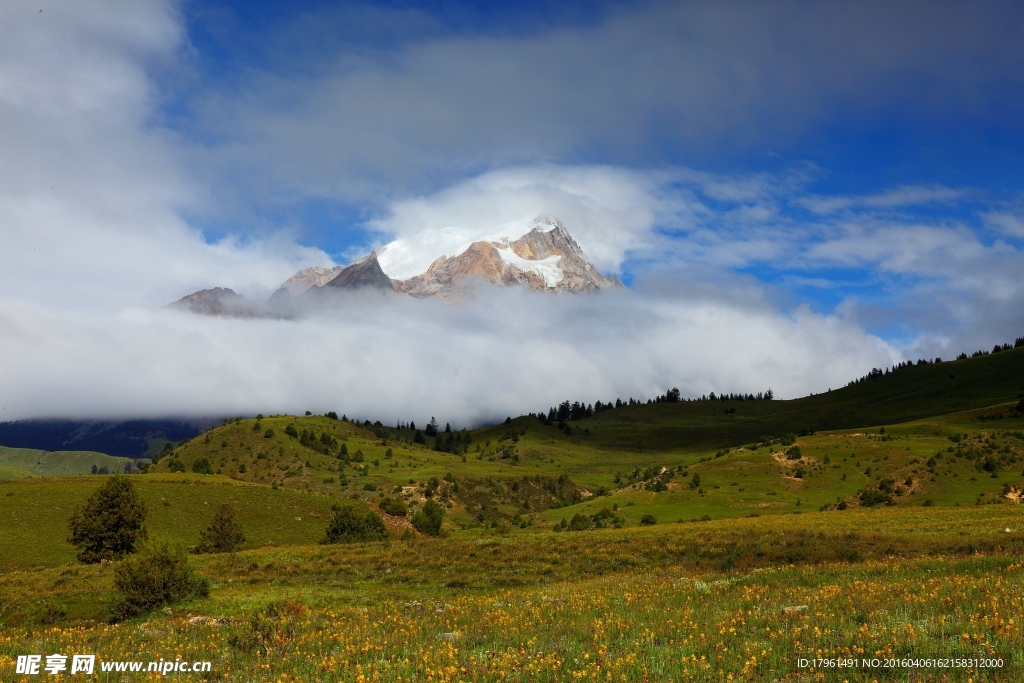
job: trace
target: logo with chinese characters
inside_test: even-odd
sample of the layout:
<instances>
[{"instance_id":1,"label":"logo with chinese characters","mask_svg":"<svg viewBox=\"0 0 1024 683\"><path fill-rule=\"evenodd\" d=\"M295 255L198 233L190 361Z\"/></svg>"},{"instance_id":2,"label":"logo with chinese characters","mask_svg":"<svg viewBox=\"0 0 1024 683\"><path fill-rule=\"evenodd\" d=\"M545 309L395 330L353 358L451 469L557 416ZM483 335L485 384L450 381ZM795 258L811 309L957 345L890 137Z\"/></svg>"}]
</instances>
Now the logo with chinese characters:
<instances>
[{"instance_id":1,"label":"logo with chinese characters","mask_svg":"<svg viewBox=\"0 0 1024 683\"><path fill-rule=\"evenodd\" d=\"M16 662L16 674L36 675L40 674L41 670L51 675L67 673L74 674L82 673L88 675L93 674L95 663L95 655L72 655L69 672L68 656L57 654L45 656L45 664L42 655L18 655Z\"/></svg>"}]
</instances>

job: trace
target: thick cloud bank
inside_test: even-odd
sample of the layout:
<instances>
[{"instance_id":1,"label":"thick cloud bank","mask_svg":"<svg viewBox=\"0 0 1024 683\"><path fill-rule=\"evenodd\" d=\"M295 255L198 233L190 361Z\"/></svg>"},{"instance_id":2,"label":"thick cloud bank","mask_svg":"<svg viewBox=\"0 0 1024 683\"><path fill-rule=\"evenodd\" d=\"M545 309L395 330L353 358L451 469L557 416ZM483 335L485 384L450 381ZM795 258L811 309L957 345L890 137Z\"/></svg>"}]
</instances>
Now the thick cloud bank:
<instances>
[{"instance_id":1,"label":"thick cloud bank","mask_svg":"<svg viewBox=\"0 0 1024 683\"><path fill-rule=\"evenodd\" d=\"M432 415L461 426L545 408L567 398L590 401L632 396L648 398L676 385L688 396L712 391L755 392L772 387L781 398L839 386L868 368L893 362L894 352L841 317L816 315L802 310L785 317L760 300L676 287L671 295L625 291L589 296L548 296L517 290L488 291L461 307L400 297L384 301L377 295L351 300L342 308L298 321L218 319L166 311L136 311L114 316L57 313L0 299L0 345L6 350L0 380L3 420L48 415L84 417L166 415L212 415L334 410L361 418L426 421Z\"/></svg>"}]
</instances>

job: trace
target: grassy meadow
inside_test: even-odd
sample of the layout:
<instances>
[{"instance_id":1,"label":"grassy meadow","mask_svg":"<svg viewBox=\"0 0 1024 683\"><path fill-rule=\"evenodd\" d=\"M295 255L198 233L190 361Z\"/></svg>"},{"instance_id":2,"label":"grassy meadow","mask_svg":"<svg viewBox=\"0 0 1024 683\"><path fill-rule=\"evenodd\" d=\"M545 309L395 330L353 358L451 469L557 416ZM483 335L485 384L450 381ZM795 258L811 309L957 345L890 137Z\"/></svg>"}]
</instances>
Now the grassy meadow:
<instances>
[{"instance_id":1,"label":"grassy meadow","mask_svg":"<svg viewBox=\"0 0 1024 683\"><path fill-rule=\"evenodd\" d=\"M950 680L1019 680L1021 640L1023 517L1018 506L974 506L966 509L893 507L560 534L533 532L504 536L422 539L324 547L260 548L234 554L196 557L198 570L214 578L212 597L134 621L110 626L101 623L113 573L108 565L69 566L5 574L0 580L5 602L4 620L22 622L0 632L0 667L19 651L100 652L108 659L178 657L213 660L213 679L254 680L552 681L557 680L802 680L797 658L1001 657L1004 668L987 672L945 670ZM908 669L824 670L822 680L911 680Z\"/></svg>"},{"instance_id":2,"label":"grassy meadow","mask_svg":"<svg viewBox=\"0 0 1024 683\"><path fill-rule=\"evenodd\" d=\"M107 624L115 564L79 565L67 540L69 515L105 480L105 476L35 476L25 467L42 459L0 460L0 589L0 681L17 680L13 663L19 653L96 652L101 660L178 658L213 661L211 673L180 675L217 680L507 681L1005 681L1022 680L1021 593L1024 582L1024 416L1017 408L1024 393L1024 348L971 359L909 367L884 377L794 401L698 401L624 406L560 425L523 415L489 427L414 441L414 430L320 416L266 416L233 419L161 454L156 465L130 477L146 506L148 534L195 546L219 505L230 505L247 538L237 553L190 556L194 569L211 580L210 596L117 624ZM383 542L320 546L334 504L344 501L381 512L391 536ZM445 507L444 535L437 539L412 532L408 518L429 498ZM1000 668L885 666L886 658L996 658ZM384 499L405 501L409 516L384 514ZM828 659L816 669L798 662ZM115 681L131 674L99 674Z\"/></svg>"},{"instance_id":3,"label":"grassy meadow","mask_svg":"<svg viewBox=\"0 0 1024 683\"><path fill-rule=\"evenodd\" d=\"M108 472L115 473L124 471L126 466L135 463L132 459L88 451L47 451L23 448L12 448L0 446L0 479L12 478L17 479L33 476L71 476L91 473L93 467L99 468L106 467Z\"/></svg>"}]
</instances>

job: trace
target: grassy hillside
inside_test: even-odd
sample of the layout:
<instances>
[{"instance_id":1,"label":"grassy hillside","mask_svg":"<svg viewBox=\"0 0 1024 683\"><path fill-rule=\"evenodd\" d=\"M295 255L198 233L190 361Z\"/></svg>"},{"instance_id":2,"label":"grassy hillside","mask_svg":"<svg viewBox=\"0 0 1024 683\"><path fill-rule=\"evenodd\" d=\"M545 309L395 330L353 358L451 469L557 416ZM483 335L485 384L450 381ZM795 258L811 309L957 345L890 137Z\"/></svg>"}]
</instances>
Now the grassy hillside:
<instances>
[{"instance_id":1,"label":"grassy hillside","mask_svg":"<svg viewBox=\"0 0 1024 683\"><path fill-rule=\"evenodd\" d=\"M245 547L315 544L322 538L333 501L327 498L290 491L275 491L268 487L247 485L222 477L201 477L194 475L150 475L131 477L148 510L147 526L152 534L178 539L187 545L197 544L200 533L209 523L217 507L226 502L233 507L246 535ZM74 478L35 478L28 480L0 482L0 547L5 548L0 558L0 569L21 569L75 562L75 549L67 542L69 517L74 509L102 484L106 476L90 476Z\"/></svg>"},{"instance_id":2,"label":"grassy hillside","mask_svg":"<svg viewBox=\"0 0 1024 683\"><path fill-rule=\"evenodd\" d=\"M698 445L633 450L600 447L607 414L571 423L571 434L530 417L518 418L508 424L474 431L465 454L450 454L402 440L398 430L387 431L397 438L383 438L350 423L319 417L272 417L260 421L242 420L217 428L177 449L153 468L162 473L176 466L189 471L204 457L213 470L236 480L337 497L355 497L373 504L386 495L400 496L414 506L431 494L447 505L451 529L488 526L504 520L520 525L554 524L578 514L593 515L608 507L620 524L637 525L646 513L662 521L738 515L806 512L829 506L853 507L883 503L901 505L961 505L1009 500L1003 495L1024 488L1024 419L1012 403L906 423L862 430L836 430L756 441L737 448L705 449ZM634 432L642 442L656 413L676 408L673 403L614 410L621 425L635 415ZM286 433L287 428L313 436L320 453ZM338 445L328 448L321 438L327 433Z\"/></svg>"},{"instance_id":3,"label":"grassy hillside","mask_svg":"<svg viewBox=\"0 0 1024 683\"><path fill-rule=\"evenodd\" d=\"M0 478L12 478L3 476L2 470L13 471L11 477L18 478L25 476L71 476L91 473L94 466L98 469L105 467L110 474L124 472L126 466L134 466L135 461L129 458L117 457L96 452L82 451L44 451L32 449L10 448L0 446Z\"/></svg>"},{"instance_id":4,"label":"grassy hillside","mask_svg":"<svg viewBox=\"0 0 1024 683\"><path fill-rule=\"evenodd\" d=\"M23 470L9 467L5 465L0 465L0 480L9 479L23 479L32 476L27 472Z\"/></svg>"},{"instance_id":5,"label":"grassy hillside","mask_svg":"<svg viewBox=\"0 0 1024 683\"><path fill-rule=\"evenodd\" d=\"M888 425L1024 399L1024 351L1024 347L1000 353L962 360L909 367L850 386L794 400L750 401L711 401L647 404L603 412L579 424L591 431L576 434L578 439L602 450L651 451L739 446L769 435L778 437L782 434Z\"/></svg>"},{"instance_id":6,"label":"grassy hillside","mask_svg":"<svg viewBox=\"0 0 1024 683\"><path fill-rule=\"evenodd\" d=\"M851 430L819 433L750 448L636 454L591 452L569 440L547 439L543 425L520 417L526 431L516 444L519 463L492 455L486 438L479 453L472 442L465 462L458 456L389 440L387 446L369 432L348 423L322 418L266 418L256 432L246 420L216 429L162 460L152 473L133 477L149 508L151 530L193 545L217 505L225 501L235 506L248 537L247 546L315 544L323 534L330 506L340 498L357 498L376 508L384 494L404 498L412 507L423 501L435 478L433 496L447 506L447 529L476 536L509 531L508 521L529 531L566 525L577 516L588 517L587 526L640 526L646 514L661 523L712 518L809 514L822 509L903 506L926 510L949 506L1012 505L1011 498L1024 489L1024 417L978 419L1007 409L990 408L891 426L883 433ZM42 566L74 561L74 551L65 541L70 511L100 485L101 477L90 476L68 479L37 479L0 483L0 518L9 521L0 531L9 566ZM332 430L353 454L363 452L363 463L348 462L304 448L291 436L265 438L267 424L280 424ZM211 446L223 454L213 465L233 476L159 473L175 458L186 464L211 453Z\"/></svg>"}]
</instances>

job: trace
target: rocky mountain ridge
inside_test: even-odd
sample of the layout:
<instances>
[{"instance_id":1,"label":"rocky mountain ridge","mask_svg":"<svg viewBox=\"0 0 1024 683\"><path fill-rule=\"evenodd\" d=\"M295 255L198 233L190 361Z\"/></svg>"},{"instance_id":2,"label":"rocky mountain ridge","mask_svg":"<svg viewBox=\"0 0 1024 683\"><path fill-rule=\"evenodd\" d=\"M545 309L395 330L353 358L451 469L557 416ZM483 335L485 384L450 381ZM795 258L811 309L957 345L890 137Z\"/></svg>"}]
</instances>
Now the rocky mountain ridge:
<instances>
[{"instance_id":1,"label":"rocky mountain ridge","mask_svg":"<svg viewBox=\"0 0 1024 683\"><path fill-rule=\"evenodd\" d=\"M304 269L292 276L263 304L249 302L230 289L218 288L198 291L173 303L169 307L207 315L234 317L288 317L303 307L320 305L335 298L340 292L375 291L385 294L401 294L416 297L439 297L451 300L471 293L482 286L521 286L535 291L556 292L577 292L596 291L623 286L616 276L604 277L587 259L583 251L564 226L556 220L538 218L529 232L514 240L475 241L453 256L441 255L423 273L401 281L390 277L382 270L377 251L344 267Z\"/></svg>"}]
</instances>

